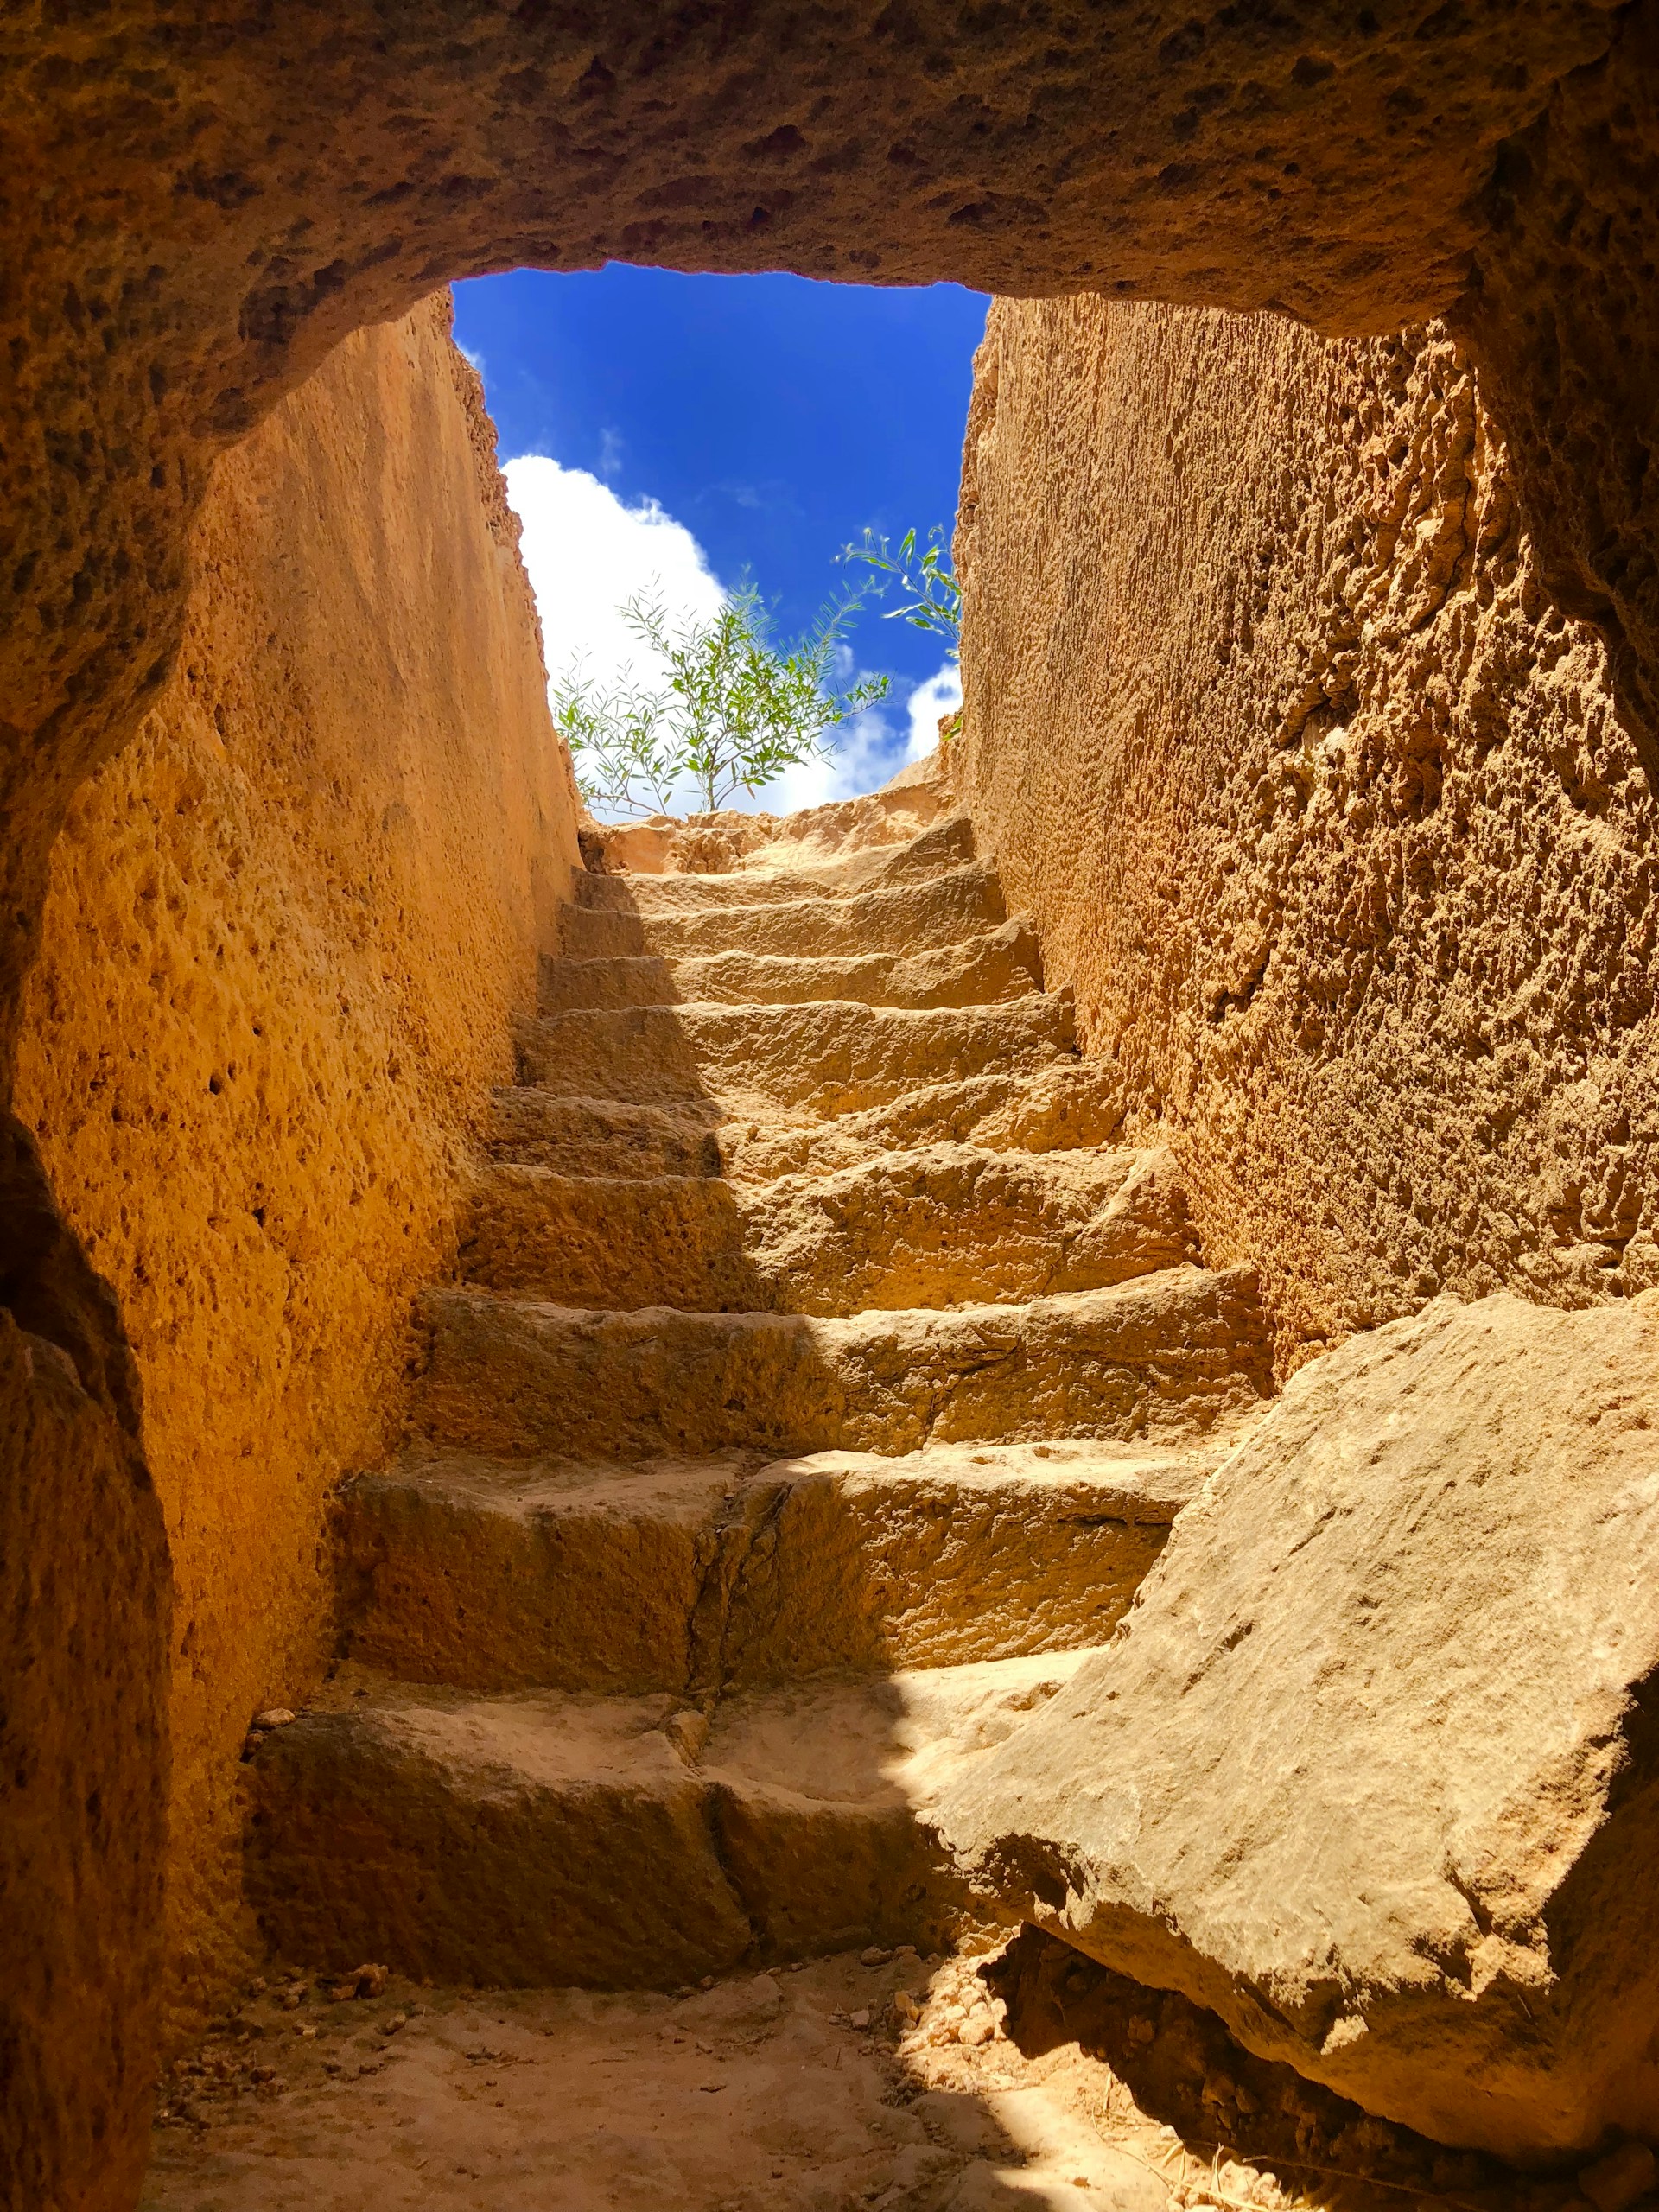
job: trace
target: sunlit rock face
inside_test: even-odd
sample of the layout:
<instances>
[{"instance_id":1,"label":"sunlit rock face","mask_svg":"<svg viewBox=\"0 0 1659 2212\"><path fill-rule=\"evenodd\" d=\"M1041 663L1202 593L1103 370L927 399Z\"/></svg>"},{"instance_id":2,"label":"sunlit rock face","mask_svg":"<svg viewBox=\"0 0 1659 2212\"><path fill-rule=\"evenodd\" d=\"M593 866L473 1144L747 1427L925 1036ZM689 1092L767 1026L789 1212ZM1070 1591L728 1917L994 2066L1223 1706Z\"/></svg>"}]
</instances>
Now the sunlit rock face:
<instances>
[{"instance_id":1,"label":"sunlit rock face","mask_svg":"<svg viewBox=\"0 0 1659 2212\"><path fill-rule=\"evenodd\" d=\"M29 2203L119 2203L134 2185L130 2131L144 2110L158 1999L175 2040L216 2004L250 1955L240 1896L239 1754L250 1715L321 1663L333 1594L322 1522L325 1491L397 1426L411 1296L443 1264L467 1140L512 1061L509 1014L533 1003L538 958L577 848L568 764L549 724L534 612L474 373L451 345L442 295L395 324L356 334L221 466L195 524L184 651L135 743L82 789L53 855L38 959L27 984L16 1090L63 1211L48 1244L43 1181L38 1244L59 1295L31 1294L19 1264L36 1245L8 1245L9 1364L20 1439L48 1488L18 1485L3 1553L29 1587L8 1724L41 1731L39 1753L8 1764L38 1884L61 1883L68 1921L41 1912L36 1961L20 1912L7 1991L33 2004L48 2043L18 2122L25 2133L56 2107L51 2156L17 2164ZM118 1296L131 1352L95 1354L95 1331L120 1326L74 1241ZM155 1853L165 1811L170 1830L165 1924Z\"/></svg>"},{"instance_id":2,"label":"sunlit rock face","mask_svg":"<svg viewBox=\"0 0 1659 2212\"><path fill-rule=\"evenodd\" d=\"M1014 907L1037 921L1050 978L1076 984L1080 1036L1130 1116L1159 1122L1177 1150L1205 1246L1261 1267L1286 1361L1448 1292L1475 1298L1500 1287L1567 1306L1626 1296L1659 1283L1659 1166L1649 1135L1659 1113L1659 897L1654 799L1599 635L1553 605L1516 503L1514 467L1467 357L1440 330L1390 340L1324 341L1278 319L1080 301L996 305L973 400L958 548L966 575L964 790Z\"/></svg>"},{"instance_id":3,"label":"sunlit rock face","mask_svg":"<svg viewBox=\"0 0 1659 2212\"><path fill-rule=\"evenodd\" d=\"M1221 2016L1248 2047L1433 2138L1526 2160L1592 2149L1611 2127L1649 2136L1659 2116L1659 1989L1650 1940L1656 1762L1650 1690L1659 1644L1651 1565L1659 1538L1653 1439L1658 1300L1651 1294L1606 1313L1562 1313L1502 1294L1466 1306L1444 1299L1306 1367L1182 1516L1116 1639L991 1755L950 1781L939 1811L945 1832L1005 1899L1143 1984L1180 1990Z\"/></svg>"}]
</instances>

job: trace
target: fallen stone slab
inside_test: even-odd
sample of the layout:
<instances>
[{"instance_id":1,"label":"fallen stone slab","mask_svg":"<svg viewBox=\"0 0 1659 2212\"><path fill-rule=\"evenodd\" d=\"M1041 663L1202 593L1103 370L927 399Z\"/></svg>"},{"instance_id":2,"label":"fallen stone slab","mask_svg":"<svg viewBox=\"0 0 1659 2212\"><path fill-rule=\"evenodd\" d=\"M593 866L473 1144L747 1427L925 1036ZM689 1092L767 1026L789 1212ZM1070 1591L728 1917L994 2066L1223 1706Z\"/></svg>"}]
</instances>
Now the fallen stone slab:
<instances>
[{"instance_id":1,"label":"fallen stone slab","mask_svg":"<svg viewBox=\"0 0 1659 2212\"><path fill-rule=\"evenodd\" d=\"M964 1865L1012 1905L1112 1967L1211 2008L1248 2048L1439 2140L1526 2159L1595 2145L1611 2128L1651 2135L1659 2114L1659 1295L1567 1313L1501 1295L1466 1306L1450 1300L1357 1338L1301 1372L1180 1519L1115 1643L1001 1747L945 1788L938 1817Z\"/></svg>"}]
</instances>

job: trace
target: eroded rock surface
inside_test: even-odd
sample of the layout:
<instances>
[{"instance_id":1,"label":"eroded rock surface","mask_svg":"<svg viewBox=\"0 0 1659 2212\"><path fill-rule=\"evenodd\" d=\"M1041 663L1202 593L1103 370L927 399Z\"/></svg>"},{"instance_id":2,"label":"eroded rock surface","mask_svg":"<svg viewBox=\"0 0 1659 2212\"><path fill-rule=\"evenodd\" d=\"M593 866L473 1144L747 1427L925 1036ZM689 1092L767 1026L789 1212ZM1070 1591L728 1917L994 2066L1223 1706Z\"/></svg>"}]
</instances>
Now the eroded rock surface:
<instances>
[{"instance_id":1,"label":"eroded rock surface","mask_svg":"<svg viewBox=\"0 0 1659 2212\"><path fill-rule=\"evenodd\" d=\"M199 574L184 656L133 747L83 789L55 851L16 1087L70 1228L117 1294L143 1381L144 1448L169 1557L133 1549L124 1510L81 1509L75 1543L108 1538L140 1618L175 1592L174 1645L154 1695L171 1704L170 1874L165 1975L137 1938L100 1929L90 1890L73 1937L90 1990L93 1946L143 1957L175 2037L193 2031L248 1953L239 1889L238 1753L250 1715L322 1663L333 1592L320 1548L325 1490L397 1428L411 1294L443 1262L473 1128L512 1061L508 1013L529 1006L575 842L574 792L548 716L535 615L474 376L452 344L442 296L397 324L357 336L220 468L193 542ZM103 1649L75 1605L42 1547L17 1545L37 1633L76 1651L88 1679L120 1679L162 1656L137 1624ZM102 1797L133 1840L147 1831L109 1743L82 1745L92 1764L73 1803ZM29 1328L20 1240L9 1300ZM154 1792L169 1786L155 1745Z\"/></svg>"},{"instance_id":2,"label":"eroded rock surface","mask_svg":"<svg viewBox=\"0 0 1659 2212\"><path fill-rule=\"evenodd\" d=\"M1074 987L1083 1047L1116 1073L1129 1136L1144 1113L1173 1145L1205 1246L1258 1265L1285 1358L1415 1309L1440 1291L1470 1299L1502 1288L1561 1306L1630 1295L1659 1282L1658 810L1603 642L1553 604L1482 374L1441 329L1337 345L1277 321L1079 300L995 305L982 356L965 457L958 556L966 577L964 733L955 747L965 798L1017 906L1038 918L1050 988Z\"/></svg>"},{"instance_id":3,"label":"eroded rock surface","mask_svg":"<svg viewBox=\"0 0 1659 2212\"><path fill-rule=\"evenodd\" d=\"M997 1751L945 1788L944 1830L1001 1894L1110 1966L1210 2006L1251 2050L1442 2140L1523 2157L1593 2146L1610 2125L1650 2132L1659 2113L1659 1982L1652 1929L1659 1754L1651 1712L1659 1635L1659 1300L1569 1314L1499 1296L1467 1306L1441 1300L1306 1368L1181 1520L1116 1640Z\"/></svg>"}]
</instances>

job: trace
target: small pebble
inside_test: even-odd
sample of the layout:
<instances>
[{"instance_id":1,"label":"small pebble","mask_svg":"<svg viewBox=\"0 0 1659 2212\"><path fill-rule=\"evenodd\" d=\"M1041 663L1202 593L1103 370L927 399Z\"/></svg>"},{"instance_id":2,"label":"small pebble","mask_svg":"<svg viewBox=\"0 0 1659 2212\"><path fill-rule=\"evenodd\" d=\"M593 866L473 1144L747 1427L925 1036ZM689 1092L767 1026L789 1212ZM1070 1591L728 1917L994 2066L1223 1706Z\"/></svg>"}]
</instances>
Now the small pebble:
<instances>
[{"instance_id":1,"label":"small pebble","mask_svg":"<svg viewBox=\"0 0 1659 2212\"><path fill-rule=\"evenodd\" d=\"M297 1716L292 1709L278 1707L262 1711L255 1716L253 1725L255 1728L264 1731L275 1730L292 1724Z\"/></svg>"}]
</instances>

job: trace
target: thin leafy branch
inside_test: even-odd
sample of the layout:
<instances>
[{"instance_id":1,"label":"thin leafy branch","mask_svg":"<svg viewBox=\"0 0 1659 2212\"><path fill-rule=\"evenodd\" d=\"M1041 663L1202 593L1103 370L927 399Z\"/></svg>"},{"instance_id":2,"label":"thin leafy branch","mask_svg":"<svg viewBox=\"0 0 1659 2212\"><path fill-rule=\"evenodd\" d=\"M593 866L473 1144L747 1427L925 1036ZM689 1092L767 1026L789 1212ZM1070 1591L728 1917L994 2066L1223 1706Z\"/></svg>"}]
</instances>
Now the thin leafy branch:
<instances>
[{"instance_id":1,"label":"thin leafy branch","mask_svg":"<svg viewBox=\"0 0 1659 2212\"><path fill-rule=\"evenodd\" d=\"M610 688L601 689L582 675L580 658L549 690L553 720L570 747L579 788L589 805L607 812L666 811L671 803L681 766L664 720L664 697L634 684L631 670L624 670Z\"/></svg>"},{"instance_id":2,"label":"thin leafy branch","mask_svg":"<svg viewBox=\"0 0 1659 2212\"><path fill-rule=\"evenodd\" d=\"M899 604L884 612L883 620L898 620L943 639L953 660L960 654L961 587L944 550L944 526L936 524L921 544L916 528L908 529L895 548L890 549L887 537L866 529L861 544L844 547L842 560L864 563L872 573L894 577L904 597Z\"/></svg>"}]
</instances>

